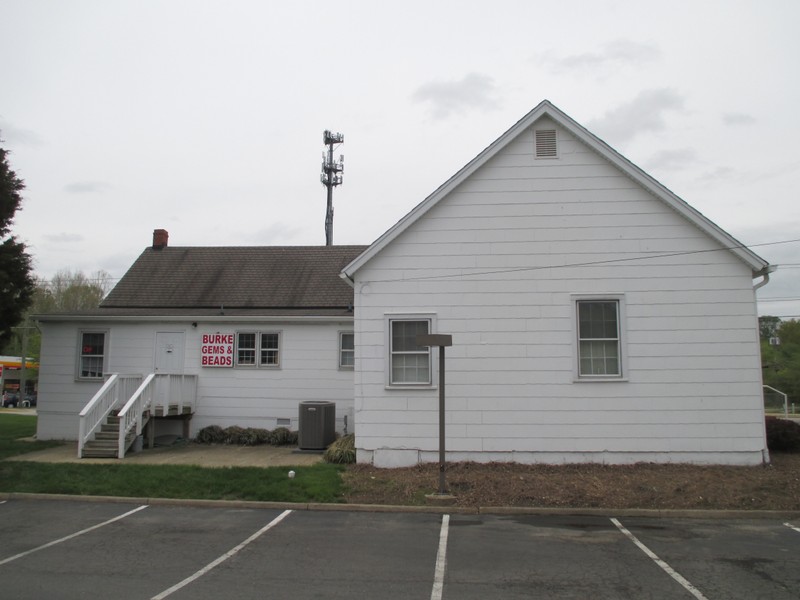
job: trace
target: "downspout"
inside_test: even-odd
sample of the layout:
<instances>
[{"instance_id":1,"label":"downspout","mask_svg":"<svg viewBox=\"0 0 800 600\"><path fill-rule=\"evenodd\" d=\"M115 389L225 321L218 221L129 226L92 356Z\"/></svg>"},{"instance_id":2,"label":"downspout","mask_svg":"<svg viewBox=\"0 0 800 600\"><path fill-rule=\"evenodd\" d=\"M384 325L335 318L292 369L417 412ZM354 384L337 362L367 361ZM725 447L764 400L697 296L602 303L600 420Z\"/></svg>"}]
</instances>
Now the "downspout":
<instances>
[{"instance_id":1,"label":"downspout","mask_svg":"<svg viewBox=\"0 0 800 600\"><path fill-rule=\"evenodd\" d=\"M754 273L754 278L759 276L764 278L762 280L754 284L753 288L755 292L756 291L767 284L770 280L769 274L777 270L777 265L768 265L760 271Z\"/></svg>"},{"instance_id":2,"label":"downspout","mask_svg":"<svg viewBox=\"0 0 800 600\"><path fill-rule=\"evenodd\" d=\"M770 278L769 275L777 269L777 265L768 265L759 271L754 273L754 277L762 277L761 281L755 283L753 287L754 293L759 289L769 283ZM769 465L771 462L766 437L766 428L764 432L762 454L762 465ZM763 401L762 403L762 417L763 415Z\"/></svg>"}]
</instances>

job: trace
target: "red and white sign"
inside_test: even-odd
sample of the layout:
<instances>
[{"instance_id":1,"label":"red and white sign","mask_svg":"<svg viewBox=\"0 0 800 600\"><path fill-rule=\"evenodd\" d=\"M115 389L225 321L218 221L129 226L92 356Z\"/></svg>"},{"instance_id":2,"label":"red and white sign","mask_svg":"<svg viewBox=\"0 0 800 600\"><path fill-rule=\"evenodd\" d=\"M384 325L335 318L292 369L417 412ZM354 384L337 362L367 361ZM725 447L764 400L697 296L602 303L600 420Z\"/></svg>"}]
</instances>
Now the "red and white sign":
<instances>
[{"instance_id":1,"label":"red and white sign","mask_svg":"<svg viewBox=\"0 0 800 600\"><path fill-rule=\"evenodd\" d=\"M215 333L215 334L202 334L201 357L201 367L233 367L233 353L235 334L230 333L226 334Z\"/></svg>"}]
</instances>

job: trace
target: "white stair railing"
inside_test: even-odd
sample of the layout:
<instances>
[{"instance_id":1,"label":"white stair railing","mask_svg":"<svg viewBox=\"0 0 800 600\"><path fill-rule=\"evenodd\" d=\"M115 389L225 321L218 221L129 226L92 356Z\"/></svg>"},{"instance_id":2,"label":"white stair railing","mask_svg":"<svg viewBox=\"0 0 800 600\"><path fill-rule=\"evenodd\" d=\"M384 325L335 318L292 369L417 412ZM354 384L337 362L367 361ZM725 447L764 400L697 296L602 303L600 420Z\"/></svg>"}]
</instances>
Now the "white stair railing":
<instances>
[{"instance_id":1,"label":"white stair railing","mask_svg":"<svg viewBox=\"0 0 800 600\"><path fill-rule=\"evenodd\" d=\"M118 443L118 458L123 458L127 449L126 444L127 436L134 431L136 436L143 434L145 412L150 411L151 417L156 413L156 409L160 409L159 413L165 416L169 414L171 406L177 408L177 415L182 415L186 412L193 413L195 405L197 385L197 375L158 374L150 373L142 382L125 404L118 414L120 423Z\"/></svg>"},{"instance_id":2,"label":"white stair railing","mask_svg":"<svg viewBox=\"0 0 800 600\"><path fill-rule=\"evenodd\" d=\"M197 375L172 374L157 374L156 393L154 400L154 406L159 409L160 414L165 416L171 414L181 415L186 412L193 413L195 404L197 387Z\"/></svg>"},{"instance_id":3,"label":"white stair railing","mask_svg":"<svg viewBox=\"0 0 800 600\"><path fill-rule=\"evenodd\" d=\"M784 417L788 419L788 412L789 414L788 407L789 403L788 402L788 394L785 393L775 388L768 385L762 385L762 389L768 390L780 396L782 396L783 400L783 407ZM765 398L766 402L766 395Z\"/></svg>"},{"instance_id":4,"label":"white stair railing","mask_svg":"<svg viewBox=\"0 0 800 600\"><path fill-rule=\"evenodd\" d=\"M142 375L122 375L116 373L108 375L108 378L100 389L80 412L79 417L78 458L81 458L85 443L90 440L98 429L107 418L111 411L123 404L142 380Z\"/></svg>"},{"instance_id":5,"label":"white stair railing","mask_svg":"<svg viewBox=\"0 0 800 600\"><path fill-rule=\"evenodd\" d=\"M129 432L134 431L137 436L142 433L145 412L152 408L154 386L152 385L156 375L152 372L144 380L118 413L119 423L118 454L118 458L123 458L127 449L126 444L126 439Z\"/></svg>"}]
</instances>

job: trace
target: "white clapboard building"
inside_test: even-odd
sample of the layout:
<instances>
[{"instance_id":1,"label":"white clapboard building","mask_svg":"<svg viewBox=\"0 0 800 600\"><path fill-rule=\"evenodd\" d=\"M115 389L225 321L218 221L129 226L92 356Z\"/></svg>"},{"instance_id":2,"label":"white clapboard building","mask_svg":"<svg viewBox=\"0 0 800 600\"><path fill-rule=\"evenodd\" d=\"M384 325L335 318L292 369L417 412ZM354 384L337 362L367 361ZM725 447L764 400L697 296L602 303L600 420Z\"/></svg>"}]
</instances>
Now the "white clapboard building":
<instances>
[{"instance_id":1,"label":"white clapboard building","mask_svg":"<svg viewBox=\"0 0 800 600\"><path fill-rule=\"evenodd\" d=\"M105 417L87 415L87 402L104 394L164 418L182 420L186 436L207 425L298 428L298 405L304 401L334 401L339 431L355 429L358 461L388 467L438 460L438 350L417 345L415 336L427 332L453 335L446 359L447 460L541 462L670 462L756 464L767 461L755 289L767 282L773 267L547 101L543 101L370 246L210 248L170 247L164 230L156 230L153 241L98 309L81 314L40 316L43 335L39 387L39 437L74 439ZM140 404L125 399L146 395Z\"/></svg>"},{"instance_id":2,"label":"white clapboard building","mask_svg":"<svg viewBox=\"0 0 800 600\"><path fill-rule=\"evenodd\" d=\"M355 293L355 414L358 461L386 467L438 460L437 351L415 345L417 333L451 334L453 346L446 351L446 442L448 460L486 461L631 463L635 461L755 464L766 458L755 288L767 281L770 265L550 103L545 100L417 206L343 270Z\"/></svg>"}]
</instances>

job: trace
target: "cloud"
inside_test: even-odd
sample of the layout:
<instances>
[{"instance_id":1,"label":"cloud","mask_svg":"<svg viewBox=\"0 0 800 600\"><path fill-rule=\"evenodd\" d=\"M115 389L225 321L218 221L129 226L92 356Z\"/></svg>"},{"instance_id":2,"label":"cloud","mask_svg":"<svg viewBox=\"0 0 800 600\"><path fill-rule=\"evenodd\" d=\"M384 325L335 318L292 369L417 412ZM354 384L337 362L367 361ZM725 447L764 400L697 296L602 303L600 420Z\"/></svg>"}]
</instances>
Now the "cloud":
<instances>
[{"instance_id":1,"label":"cloud","mask_svg":"<svg viewBox=\"0 0 800 600\"><path fill-rule=\"evenodd\" d=\"M59 233L57 234L47 234L43 236L45 240L49 242L60 243L75 243L84 241L84 236L79 234L69 233Z\"/></svg>"},{"instance_id":2,"label":"cloud","mask_svg":"<svg viewBox=\"0 0 800 600\"><path fill-rule=\"evenodd\" d=\"M644 90L631 101L607 112L604 116L589 123L589 129L609 138L616 144L629 140L642 133L665 130L666 126L664 115L670 111L681 112L684 105L683 97L673 90L668 89Z\"/></svg>"},{"instance_id":3,"label":"cloud","mask_svg":"<svg viewBox=\"0 0 800 600\"><path fill-rule=\"evenodd\" d=\"M292 243L303 230L298 227L288 226L281 222L277 222L268 226L244 235L244 237L242 232L235 232L235 238L250 244L257 245L287 245ZM324 237L324 229L320 225L320 238Z\"/></svg>"},{"instance_id":4,"label":"cloud","mask_svg":"<svg viewBox=\"0 0 800 600\"><path fill-rule=\"evenodd\" d=\"M499 104L494 96L496 87L492 78L483 74L471 73L458 81L444 81L430 82L422 85L412 94L412 99L418 102L428 102L431 108L432 116L436 119L444 119L454 114L460 114L472 109L491 110L497 108Z\"/></svg>"},{"instance_id":5,"label":"cloud","mask_svg":"<svg viewBox=\"0 0 800 600\"><path fill-rule=\"evenodd\" d=\"M619 39L602 45L598 52L589 52L561 57L546 56L543 62L548 63L552 71L559 72L566 70L595 70L607 67L618 68L625 65L636 65L654 61L659 59L661 55L660 49L656 46L623 39Z\"/></svg>"},{"instance_id":6,"label":"cloud","mask_svg":"<svg viewBox=\"0 0 800 600\"><path fill-rule=\"evenodd\" d=\"M64 192L75 194L100 193L105 192L112 188L112 186L104 182L84 181L82 182L75 182L64 186Z\"/></svg>"},{"instance_id":7,"label":"cloud","mask_svg":"<svg viewBox=\"0 0 800 600\"><path fill-rule=\"evenodd\" d=\"M697 157L695 151L689 148L684 148L680 149L659 151L654 154L644 164L645 171L654 170L679 170L691 165L696 165L697 161Z\"/></svg>"},{"instance_id":8,"label":"cloud","mask_svg":"<svg viewBox=\"0 0 800 600\"><path fill-rule=\"evenodd\" d=\"M697 182L703 184L709 184L721 181L729 182L741 180L741 173L729 167L719 166L711 170L701 173L697 178Z\"/></svg>"},{"instance_id":9,"label":"cloud","mask_svg":"<svg viewBox=\"0 0 800 600\"><path fill-rule=\"evenodd\" d=\"M759 182L772 179L779 178L796 173L800 170L800 161L793 161L795 162L782 163L775 165L773 168L756 174L752 177L751 181L755 182Z\"/></svg>"},{"instance_id":10,"label":"cloud","mask_svg":"<svg viewBox=\"0 0 800 600\"><path fill-rule=\"evenodd\" d=\"M4 120L0 120L0 140L12 145L41 146L45 143L39 134L32 130L23 128L19 128Z\"/></svg>"},{"instance_id":11,"label":"cloud","mask_svg":"<svg viewBox=\"0 0 800 600\"><path fill-rule=\"evenodd\" d=\"M724 115L723 116L723 122L727 125L733 125L733 126L754 124L757 121L754 117L748 114L740 113L729 113Z\"/></svg>"}]
</instances>

